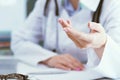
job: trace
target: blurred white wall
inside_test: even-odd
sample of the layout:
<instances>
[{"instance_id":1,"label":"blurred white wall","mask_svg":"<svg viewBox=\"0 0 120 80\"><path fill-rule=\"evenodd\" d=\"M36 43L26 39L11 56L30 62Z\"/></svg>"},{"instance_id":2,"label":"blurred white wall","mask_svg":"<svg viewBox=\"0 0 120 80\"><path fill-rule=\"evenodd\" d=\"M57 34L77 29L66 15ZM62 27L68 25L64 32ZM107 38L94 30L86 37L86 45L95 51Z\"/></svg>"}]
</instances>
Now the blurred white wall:
<instances>
[{"instance_id":1,"label":"blurred white wall","mask_svg":"<svg viewBox=\"0 0 120 80\"><path fill-rule=\"evenodd\" d=\"M9 31L14 30L20 27L21 27L21 26L23 23L26 17L26 0L0 0L0 31Z\"/></svg>"}]
</instances>

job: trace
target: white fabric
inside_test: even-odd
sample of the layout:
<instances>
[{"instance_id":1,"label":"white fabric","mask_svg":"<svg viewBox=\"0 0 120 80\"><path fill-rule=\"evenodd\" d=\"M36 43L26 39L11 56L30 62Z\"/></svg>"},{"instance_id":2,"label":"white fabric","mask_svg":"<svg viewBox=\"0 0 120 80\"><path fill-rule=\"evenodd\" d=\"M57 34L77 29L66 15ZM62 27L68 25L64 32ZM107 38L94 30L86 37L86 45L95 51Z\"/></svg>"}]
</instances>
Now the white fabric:
<instances>
[{"instance_id":1,"label":"white fabric","mask_svg":"<svg viewBox=\"0 0 120 80\"><path fill-rule=\"evenodd\" d=\"M100 1L101 0L92 0L88 2L88 0L81 0L79 1L85 5L85 6L93 11L96 11L97 8Z\"/></svg>"},{"instance_id":2,"label":"white fabric","mask_svg":"<svg viewBox=\"0 0 120 80\"><path fill-rule=\"evenodd\" d=\"M45 21L44 19L45 19L43 15L44 5L46 0L38 0L33 11L30 15L26 21L26 23L23 28L13 32L12 37L11 49L12 49L15 55L15 56L32 64L37 64L37 62L41 61L58 54L68 53L70 54L79 60L85 61L87 59L86 54L88 57L88 61L87 65L90 67L97 67L98 65L98 69L103 72L112 77L117 76L115 77L120 77L120 69L117 67L120 67L120 57L119 59L120 53L120 36L119 38L120 32L120 7L120 0L104 0L103 8L102 9L102 13L100 18L100 22L104 28L108 36L106 45L104 51L102 59L100 60L97 56L93 49L88 49L82 50L76 47L74 43L69 39L61 27L60 24L56 25L57 22L56 19L54 12L54 2L51 2L49 13L49 14ZM95 11L98 5L99 1L100 0L90 0L89 2L86 0L81 0L82 4L84 4L84 7L77 13L72 16L69 16L66 10L61 7L60 12L60 17L62 17L65 19L69 19L71 20L74 27L76 29L79 31L83 31L87 33L89 32L89 30L87 26L87 23L92 20L92 15L93 11ZM59 39L58 44L59 42L59 48L57 53L52 52L51 50L53 50L56 46L56 27L60 28L59 29ZM44 27L46 24L46 37L44 41L44 44L45 48L42 47L38 45L39 41L43 40L43 36L45 36L44 31L45 27ZM19 55L23 55L23 57L19 57Z\"/></svg>"}]
</instances>

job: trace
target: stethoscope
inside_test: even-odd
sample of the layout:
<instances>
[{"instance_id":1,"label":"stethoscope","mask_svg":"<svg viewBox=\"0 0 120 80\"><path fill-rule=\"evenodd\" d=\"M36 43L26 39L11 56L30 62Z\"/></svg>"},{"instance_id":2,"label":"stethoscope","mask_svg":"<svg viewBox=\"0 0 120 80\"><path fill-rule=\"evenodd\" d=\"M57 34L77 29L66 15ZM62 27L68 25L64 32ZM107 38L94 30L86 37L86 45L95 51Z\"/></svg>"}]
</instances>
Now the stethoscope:
<instances>
[{"instance_id":1,"label":"stethoscope","mask_svg":"<svg viewBox=\"0 0 120 80\"><path fill-rule=\"evenodd\" d=\"M57 21L59 16L60 11L59 13L59 8L57 0L54 0L55 6L55 16L57 17L56 20L56 48L52 50L55 52L58 52L59 50L58 51L59 47L59 36L58 23ZM92 22L94 22L99 23L99 19L101 14L102 6L104 0L100 0L100 2L97 9L93 14ZM51 0L46 0L46 2L44 8L44 16L47 17L49 12L48 13L48 8ZM46 35L46 30L47 28L45 24L44 34L45 34L44 39L45 41ZM64 0L62 0L62 3L64 3Z\"/></svg>"},{"instance_id":2,"label":"stethoscope","mask_svg":"<svg viewBox=\"0 0 120 80\"><path fill-rule=\"evenodd\" d=\"M59 29L58 29L58 22L57 22L58 21L58 17L59 17L59 7L58 7L58 3L57 0L54 0L54 3L55 3L55 16L56 16L56 40L55 41L56 41L55 49L52 50L53 52L59 52ZM45 6L44 6L44 16L47 17L49 12L48 12L48 8L51 0L46 0ZM46 31L47 31L47 26L46 25L44 26L45 28L44 28L44 40L46 40ZM45 18L46 19L46 18ZM46 21L46 20L45 21Z\"/></svg>"}]
</instances>

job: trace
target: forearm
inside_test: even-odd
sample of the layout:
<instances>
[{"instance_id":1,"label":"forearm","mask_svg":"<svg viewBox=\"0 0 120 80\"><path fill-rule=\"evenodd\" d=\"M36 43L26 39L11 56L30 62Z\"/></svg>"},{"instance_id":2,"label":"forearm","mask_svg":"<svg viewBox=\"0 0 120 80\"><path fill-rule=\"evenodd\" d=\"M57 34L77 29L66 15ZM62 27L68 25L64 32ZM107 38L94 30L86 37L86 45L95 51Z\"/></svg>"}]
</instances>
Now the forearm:
<instances>
[{"instance_id":1,"label":"forearm","mask_svg":"<svg viewBox=\"0 0 120 80\"><path fill-rule=\"evenodd\" d=\"M102 40L104 41L101 41L100 45L102 45L100 47L96 48L94 48L94 50L99 58L100 60L102 58L104 51L107 41L107 35L104 35Z\"/></svg>"},{"instance_id":2,"label":"forearm","mask_svg":"<svg viewBox=\"0 0 120 80\"><path fill-rule=\"evenodd\" d=\"M95 51L97 55L100 59L102 58L105 46L103 46L99 48L94 48Z\"/></svg>"},{"instance_id":3,"label":"forearm","mask_svg":"<svg viewBox=\"0 0 120 80\"><path fill-rule=\"evenodd\" d=\"M40 61L47 59L50 57L55 56L53 55L58 55L54 53L48 50L47 50L36 44L31 42L23 42L18 44L13 44L13 49L12 49L16 57L20 59L21 60L22 60L31 64L36 64Z\"/></svg>"}]
</instances>

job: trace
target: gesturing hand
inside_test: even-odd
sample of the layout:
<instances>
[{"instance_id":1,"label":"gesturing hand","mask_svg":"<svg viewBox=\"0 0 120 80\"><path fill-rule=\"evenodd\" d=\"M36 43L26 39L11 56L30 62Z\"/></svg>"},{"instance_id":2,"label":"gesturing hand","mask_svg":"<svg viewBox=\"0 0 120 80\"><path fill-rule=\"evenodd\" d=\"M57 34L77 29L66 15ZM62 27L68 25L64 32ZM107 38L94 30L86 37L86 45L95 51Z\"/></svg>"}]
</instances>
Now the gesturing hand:
<instances>
[{"instance_id":1,"label":"gesturing hand","mask_svg":"<svg viewBox=\"0 0 120 80\"><path fill-rule=\"evenodd\" d=\"M83 32L79 32L74 29L73 28L71 25L70 21L66 20L68 21L62 20L64 19L59 19L59 22L62 26L64 30L67 34L68 36L78 47L83 48L89 48L87 47L96 48L100 48L105 45L106 41L106 35L103 27L99 24L93 22L89 22L88 25L89 29L90 27L91 32L88 34L87 34Z\"/></svg>"},{"instance_id":2,"label":"gesturing hand","mask_svg":"<svg viewBox=\"0 0 120 80\"><path fill-rule=\"evenodd\" d=\"M44 64L48 65L49 67L53 67L62 69L67 70L83 70L84 68L83 64L81 63L70 55L68 54L64 54L60 55L54 56L42 62Z\"/></svg>"}]
</instances>

